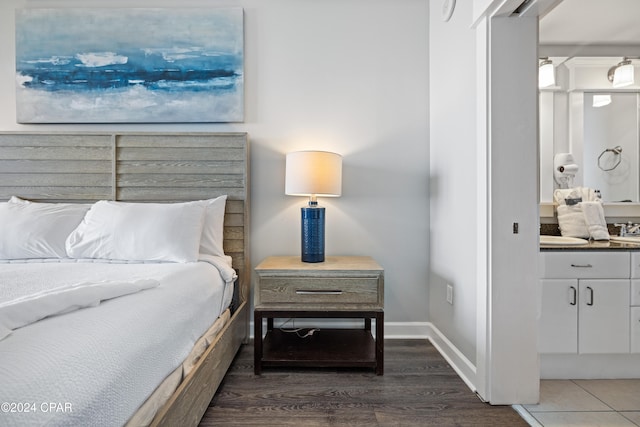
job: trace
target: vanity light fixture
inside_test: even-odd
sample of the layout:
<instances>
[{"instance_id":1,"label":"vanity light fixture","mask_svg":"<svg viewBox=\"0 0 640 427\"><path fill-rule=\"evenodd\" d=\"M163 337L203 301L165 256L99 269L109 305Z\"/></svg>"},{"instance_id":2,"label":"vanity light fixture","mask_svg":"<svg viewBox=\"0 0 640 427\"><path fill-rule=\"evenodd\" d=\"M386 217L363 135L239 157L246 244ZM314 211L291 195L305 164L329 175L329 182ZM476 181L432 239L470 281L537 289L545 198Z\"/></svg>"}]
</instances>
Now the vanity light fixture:
<instances>
[{"instance_id":1,"label":"vanity light fixture","mask_svg":"<svg viewBox=\"0 0 640 427\"><path fill-rule=\"evenodd\" d=\"M547 57L540 59L539 68L539 75L538 73L539 81L539 88L543 88L555 85L555 69L552 61Z\"/></svg>"},{"instance_id":2,"label":"vanity light fixture","mask_svg":"<svg viewBox=\"0 0 640 427\"><path fill-rule=\"evenodd\" d=\"M609 80L614 88L618 88L628 86L634 84L634 67L630 59L623 57L622 61L617 64L609 69L607 76Z\"/></svg>"},{"instance_id":3,"label":"vanity light fixture","mask_svg":"<svg viewBox=\"0 0 640 427\"><path fill-rule=\"evenodd\" d=\"M309 196L308 206L301 208L301 262L324 262L325 232L325 208L318 206L317 196L326 197L337 197L341 196L342 178L342 156L335 153L323 151L299 151L286 154L285 194L290 195Z\"/></svg>"},{"instance_id":4,"label":"vanity light fixture","mask_svg":"<svg viewBox=\"0 0 640 427\"><path fill-rule=\"evenodd\" d=\"M595 94L594 93L593 98L592 106L596 108L601 107L608 105L612 102L611 95L609 94Z\"/></svg>"}]
</instances>

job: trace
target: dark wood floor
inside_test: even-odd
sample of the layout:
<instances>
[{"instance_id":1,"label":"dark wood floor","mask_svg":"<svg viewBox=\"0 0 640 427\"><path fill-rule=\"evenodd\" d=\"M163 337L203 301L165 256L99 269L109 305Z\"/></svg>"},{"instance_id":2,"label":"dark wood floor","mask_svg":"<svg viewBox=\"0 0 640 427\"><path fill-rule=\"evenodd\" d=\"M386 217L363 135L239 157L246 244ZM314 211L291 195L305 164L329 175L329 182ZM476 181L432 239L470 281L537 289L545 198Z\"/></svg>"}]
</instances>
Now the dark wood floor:
<instances>
[{"instance_id":1,"label":"dark wood floor","mask_svg":"<svg viewBox=\"0 0 640 427\"><path fill-rule=\"evenodd\" d=\"M377 376L370 370L304 369L265 368L261 376L253 375L253 345L243 346L203 418L199 426L297 426L368 426L529 426L510 406L493 406L483 403L468 388L431 344L425 340L386 340L384 376Z\"/></svg>"}]
</instances>

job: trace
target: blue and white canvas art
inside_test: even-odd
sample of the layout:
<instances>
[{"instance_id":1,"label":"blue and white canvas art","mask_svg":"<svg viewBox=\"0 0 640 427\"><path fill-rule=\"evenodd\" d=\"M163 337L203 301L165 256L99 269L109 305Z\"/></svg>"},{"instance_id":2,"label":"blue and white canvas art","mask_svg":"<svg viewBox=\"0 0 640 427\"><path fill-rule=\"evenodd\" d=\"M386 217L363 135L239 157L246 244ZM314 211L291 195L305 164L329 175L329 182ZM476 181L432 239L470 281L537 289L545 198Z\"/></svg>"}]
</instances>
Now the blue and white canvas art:
<instances>
[{"instance_id":1,"label":"blue and white canvas art","mask_svg":"<svg viewBox=\"0 0 640 427\"><path fill-rule=\"evenodd\" d=\"M97 9L22 9L16 11L16 80L17 122L22 123L124 123L193 122L241 122L244 115L243 44L243 12L241 8L204 9Z\"/></svg>"}]
</instances>

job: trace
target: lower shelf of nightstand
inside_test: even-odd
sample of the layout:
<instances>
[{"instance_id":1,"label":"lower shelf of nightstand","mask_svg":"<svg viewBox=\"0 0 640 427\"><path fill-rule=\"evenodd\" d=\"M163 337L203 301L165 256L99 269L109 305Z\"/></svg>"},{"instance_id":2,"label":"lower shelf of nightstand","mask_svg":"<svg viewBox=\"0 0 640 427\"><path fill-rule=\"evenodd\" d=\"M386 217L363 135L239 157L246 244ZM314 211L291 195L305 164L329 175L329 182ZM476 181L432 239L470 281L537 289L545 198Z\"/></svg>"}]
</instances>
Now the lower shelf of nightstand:
<instances>
[{"instance_id":1,"label":"lower shelf of nightstand","mask_svg":"<svg viewBox=\"0 0 640 427\"><path fill-rule=\"evenodd\" d=\"M316 332L311 336L304 338L299 337L296 333L284 332L278 329L274 329L267 332L263 342L262 366L291 366L314 367L353 367L376 368L376 361L375 340L370 331L363 329L322 329Z\"/></svg>"}]
</instances>

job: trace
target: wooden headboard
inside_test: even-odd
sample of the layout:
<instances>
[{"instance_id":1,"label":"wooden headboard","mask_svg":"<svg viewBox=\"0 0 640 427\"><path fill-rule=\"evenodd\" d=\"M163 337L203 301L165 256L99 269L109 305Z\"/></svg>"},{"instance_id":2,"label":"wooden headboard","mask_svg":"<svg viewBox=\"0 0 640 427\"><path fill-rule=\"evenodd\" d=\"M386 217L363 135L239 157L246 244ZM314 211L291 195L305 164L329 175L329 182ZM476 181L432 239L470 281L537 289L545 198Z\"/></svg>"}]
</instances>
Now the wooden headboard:
<instances>
[{"instance_id":1,"label":"wooden headboard","mask_svg":"<svg viewBox=\"0 0 640 427\"><path fill-rule=\"evenodd\" d=\"M72 132L56 133L34 132L0 132L0 202L14 195L30 200L45 202L91 202L104 199L137 202L172 202L207 199L227 193L224 236L224 250L231 257L240 277L240 293L242 301L248 301L250 280L249 259L249 155L247 135L243 133L158 133L136 132Z\"/></svg>"}]
</instances>

